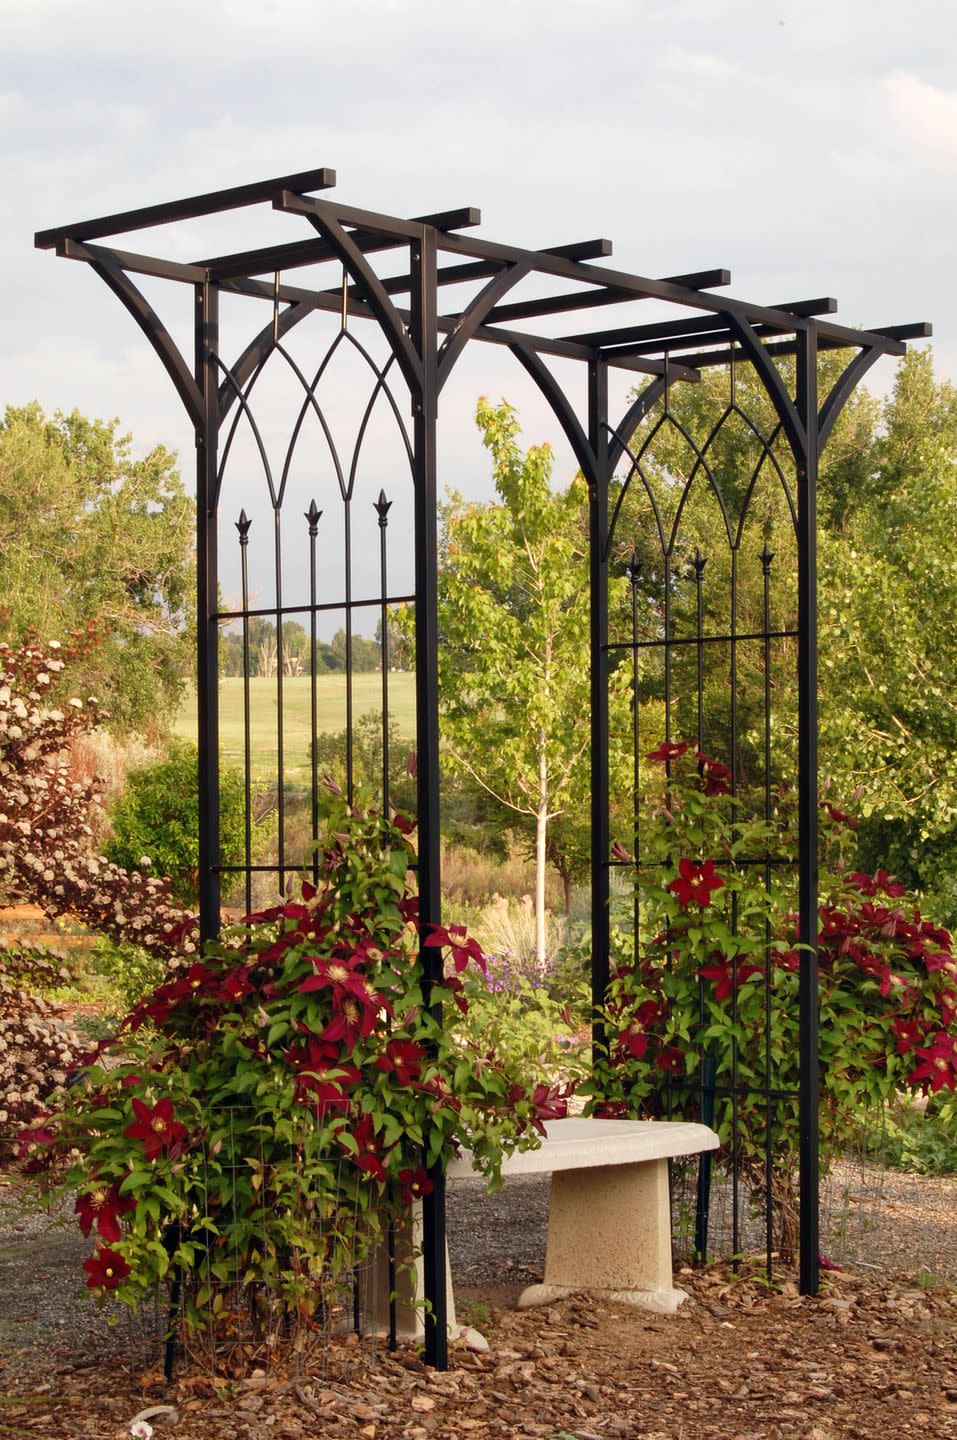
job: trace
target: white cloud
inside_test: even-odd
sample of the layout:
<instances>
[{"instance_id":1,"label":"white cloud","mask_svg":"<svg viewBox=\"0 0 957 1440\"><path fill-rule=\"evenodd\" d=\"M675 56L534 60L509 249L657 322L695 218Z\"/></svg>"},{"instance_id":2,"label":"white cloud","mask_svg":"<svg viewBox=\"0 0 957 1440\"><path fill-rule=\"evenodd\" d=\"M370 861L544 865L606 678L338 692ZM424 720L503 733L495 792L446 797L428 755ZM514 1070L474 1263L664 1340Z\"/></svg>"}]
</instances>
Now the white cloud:
<instances>
[{"instance_id":1,"label":"white cloud","mask_svg":"<svg viewBox=\"0 0 957 1440\"><path fill-rule=\"evenodd\" d=\"M938 158L949 163L957 162L957 90L945 90L923 80L911 72L895 71L884 79L884 90L889 99L893 121L912 139L920 145L926 158Z\"/></svg>"},{"instance_id":2,"label":"white cloud","mask_svg":"<svg viewBox=\"0 0 957 1440\"><path fill-rule=\"evenodd\" d=\"M668 44L663 50L661 60L661 68L667 72L701 77L708 76L722 77L732 73L734 68L730 63L712 52L692 50L676 44Z\"/></svg>"}]
</instances>

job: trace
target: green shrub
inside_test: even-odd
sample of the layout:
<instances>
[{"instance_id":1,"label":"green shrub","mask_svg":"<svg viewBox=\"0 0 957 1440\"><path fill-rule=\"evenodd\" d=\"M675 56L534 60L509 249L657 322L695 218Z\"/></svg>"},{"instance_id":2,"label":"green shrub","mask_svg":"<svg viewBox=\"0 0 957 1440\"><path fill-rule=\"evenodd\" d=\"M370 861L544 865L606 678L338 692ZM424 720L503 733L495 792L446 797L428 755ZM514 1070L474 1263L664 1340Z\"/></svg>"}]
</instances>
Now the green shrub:
<instances>
[{"instance_id":1,"label":"green shrub","mask_svg":"<svg viewBox=\"0 0 957 1440\"><path fill-rule=\"evenodd\" d=\"M152 875L169 876L174 897L185 906L196 903L198 866L198 752L195 743L175 740L164 760L130 771L125 789L109 810L112 834L103 850L107 859L129 871L149 870ZM243 776L237 769L224 767L220 775L220 812L221 860L224 865L242 864L245 857L245 800ZM253 822L251 830L253 859L266 837L266 826Z\"/></svg>"}]
</instances>

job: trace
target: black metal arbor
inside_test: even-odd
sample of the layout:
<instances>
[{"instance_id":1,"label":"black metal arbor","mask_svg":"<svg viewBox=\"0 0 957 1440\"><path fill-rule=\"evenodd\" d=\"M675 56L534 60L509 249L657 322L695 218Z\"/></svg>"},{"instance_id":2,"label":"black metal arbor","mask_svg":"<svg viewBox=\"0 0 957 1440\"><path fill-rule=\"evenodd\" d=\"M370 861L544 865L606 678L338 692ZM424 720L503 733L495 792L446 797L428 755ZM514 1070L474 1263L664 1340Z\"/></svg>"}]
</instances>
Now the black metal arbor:
<instances>
[{"instance_id":1,"label":"black metal arbor","mask_svg":"<svg viewBox=\"0 0 957 1440\"><path fill-rule=\"evenodd\" d=\"M440 920L440 829L437 595L437 421L442 388L471 340L505 346L539 387L563 429L589 486L591 643L593 1000L602 1005L610 975L609 908L612 872L609 759L609 672L623 662L633 667L635 688L633 740L635 815L639 786L638 659L654 654L667 739L682 689L701 745L706 674L720 671L728 700L731 785L737 781L738 665L747 644L756 644L764 698L763 742L757 746L766 800L771 785L771 642L796 641L800 935L818 934L816 495L818 457L844 404L875 360L904 353L904 340L930 335L927 324L857 330L834 322L830 298L763 307L713 293L731 280L724 269L655 280L589 263L611 255L610 242L595 240L532 251L475 237L480 212L470 207L406 220L346 205L328 196L335 172L321 169L39 232L35 244L89 265L125 306L160 357L196 430L197 490L201 929L205 938L217 933L223 882L243 884L248 899L259 871L277 882L301 867L289 848L284 810L284 623L297 616L308 624L312 740L317 736L316 668L317 626L332 611L342 616L345 630L347 785L353 785L353 624L362 610L381 619L382 794L389 803L389 606L414 602L420 911L423 931ZM102 246L104 238L266 203L308 231L277 245L183 263ZM275 865L254 865L251 844L251 623L264 616L274 620L278 852ZM221 625L242 627L247 850L243 866L225 867L220 858L218 640ZM224 610L219 597L220 516L224 474L242 424L266 486L270 602L254 607L248 550L257 527L243 508L237 518L242 604ZM818 1281L818 1119L817 960L809 943L800 964L800 1086L800 1153L800 1284L814 1294ZM769 475L784 495L796 554L796 625L772 615L770 550L760 553L764 606L744 631L737 620L737 576L748 551L748 506ZM409 583L391 594L395 490L356 504L363 443L377 406L384 410L411 478ZM313 425L329 471L338 546L322 531L323 511L311 495L299 534L308 592L291 604L282 586L290 535L282 524L306 424ZM715 532L726 540L730 578L719 632L708 630L703 600L706 555L683 568L678 540L684 504L696 483L715 498ZM445 1196L439 1175L424 1216L428 1360L445 1365ZM319 397L330 366L346 350L362 366L369 388L349 455L336 441ZM711 366L727 370L730 388L705 441L695 441L670 411L673 387L695 384ZM269 362L283 364L300 398L279 465L253 407ZM188 361L134 279L135 274L192 287L194 354ZM220 352L220 301L265 301L266 320L231 363ZM669 425L687 454L668 516L648 471L653 437ZM718 438L732 426L745 430L752 456L732 506L715 464ZM551 337L513 328L514 323L617 306L616 326ZM623 531L630 525L653 537L657 594L651 626L638 617L639 567ZM311 377L291 349L291 332L308 317L326 313L337 321ZM631 627L609 634L609 581L625 568L635 597ZM768 429L746 413L734 386L742 365L755 377L775 419ZM587 405L580 415L549 362L579 361L587 373ZM285 271L333 263L342 270L342 284L307 289L284 282ZM622 415L610 415L609 374L631 371L642 385ZM374 593L354 593L355 547L376 558ZM845 352L827 392L819 394L819 359L824 351ZM634 307L651 300L669 306L669 318L641 324ZM757 1092L769 1107L779 1101L769 1058ZM309 790L313 838L317 827L317 762L314 742ZM332 573L342 592L333 601L319 600L320 579ZM440 952L425 947L422 962L434 980ZM348 327L352 319L371 323L361 342ZM792 356L793 386L775 360ZM439 312L445 290L460 298L454 308ZM404 420L403 389L411 400L411 431ZM732 1072L724 1092L747 1089ZM688 604L676 598L690 573Z\"/></svg>"}]
</instances>

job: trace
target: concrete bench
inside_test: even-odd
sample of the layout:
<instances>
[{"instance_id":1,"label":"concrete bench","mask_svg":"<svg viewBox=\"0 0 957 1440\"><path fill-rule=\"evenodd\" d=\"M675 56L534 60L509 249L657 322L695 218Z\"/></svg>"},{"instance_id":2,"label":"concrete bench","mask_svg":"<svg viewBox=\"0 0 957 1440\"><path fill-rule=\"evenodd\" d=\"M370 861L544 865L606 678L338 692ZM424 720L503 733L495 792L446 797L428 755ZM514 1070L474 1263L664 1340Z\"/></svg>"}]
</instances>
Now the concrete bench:
<instances>
[{"instance_id":1,"label":"concrete bench","mask_svg":"<svg viewBox=\"0 0 957 1440\"><path fill-rule=\"evenodd\" d=\"M515 1153L502 1164L502 1176L552 1174L544 1280L522 1292L518 1304L523 1307L545 1304L573 1293L585 1292L663 1313L673 1313L687 1296L673 1285L668 1160L718 1148L718 1136L705 1125L682 1122L607 1120L571 1117L546 1123L547 1137L538 1149ZM421 1235L421 1207L416 1207L406 1234L400 1238L401 1265L397 1280L399 1333L405 1338L421 1337L422 1266L406 1258L414 1255ZM376 1272L376 1325L387 1322L387 1288L380 1258ZM470 1155L465 1153L449 1164L448 1181L475 1177ZM447 1297L451 1334L458 1334L450 1279Z\"/></svg>"}]
</instances>

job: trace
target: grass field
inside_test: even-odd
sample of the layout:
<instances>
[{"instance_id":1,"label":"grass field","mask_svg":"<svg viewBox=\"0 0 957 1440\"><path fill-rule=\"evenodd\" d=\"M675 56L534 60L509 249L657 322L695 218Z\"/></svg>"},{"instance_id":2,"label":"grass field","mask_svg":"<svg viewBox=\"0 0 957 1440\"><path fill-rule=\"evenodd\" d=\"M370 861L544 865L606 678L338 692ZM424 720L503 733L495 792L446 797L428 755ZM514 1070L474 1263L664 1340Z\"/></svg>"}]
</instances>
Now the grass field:
<instances>
[{"instance_id":1,"label":"grass field","mask_svg":"<svg viewBox=\"0 0 957 1440\"><path fill-rule=\"evenodd\" d=\"M284 772L287 785L306 784L309 771L311 683L307 676L283 679ZM276 679L250 678L251 769L255 783L276 783L278 697ZM244 750L243 719L243 683L241 678L227 677L221 681L220 729L222 762L242 767ZM317 677L317 731L340 732L345 728L345 676L337 673ZM396 672L389 675L389 709L405 738L415 735L415 676L408 672ZM365 673L353 676L354 717L382 709L381 674ZM195 697L190 695L181 708L174 726L176 735L195 741L197 732Z\"/></svg>"}]
</instances>

